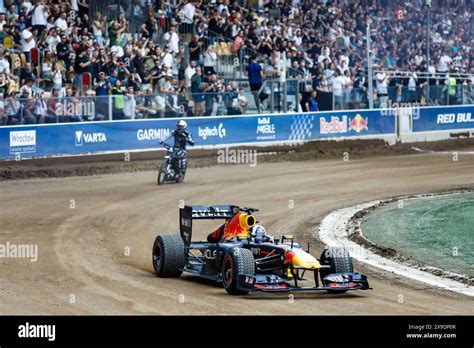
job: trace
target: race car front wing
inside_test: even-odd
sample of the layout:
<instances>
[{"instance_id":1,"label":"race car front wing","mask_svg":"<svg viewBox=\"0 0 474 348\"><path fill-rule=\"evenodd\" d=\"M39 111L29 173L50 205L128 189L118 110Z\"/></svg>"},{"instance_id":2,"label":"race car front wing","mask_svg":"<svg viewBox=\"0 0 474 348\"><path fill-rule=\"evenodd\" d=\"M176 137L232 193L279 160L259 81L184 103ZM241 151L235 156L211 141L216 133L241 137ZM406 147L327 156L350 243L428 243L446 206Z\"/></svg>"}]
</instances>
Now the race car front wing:
<instances>
[{"instance_id":1,"label":"race car front wing","mask_svg":"<svg viewBox=\"0 0 474 348\"><path fill-rule=\"evenodd\" d=\"M240 286L244 289L249 289L253 291L270 292L310 291L315 291L328 290L336 292L340 291L357 290L366 290L370 289L366 276L355 272L353 273L338 273L328 275L322 279L322 285L320 286L316 280L314 286L299 286L296 280L294 286L291 285L291 281L275 275L262 274L258 274L254 276L248 275L240 275Z\"/></svg>"}]
</instances>

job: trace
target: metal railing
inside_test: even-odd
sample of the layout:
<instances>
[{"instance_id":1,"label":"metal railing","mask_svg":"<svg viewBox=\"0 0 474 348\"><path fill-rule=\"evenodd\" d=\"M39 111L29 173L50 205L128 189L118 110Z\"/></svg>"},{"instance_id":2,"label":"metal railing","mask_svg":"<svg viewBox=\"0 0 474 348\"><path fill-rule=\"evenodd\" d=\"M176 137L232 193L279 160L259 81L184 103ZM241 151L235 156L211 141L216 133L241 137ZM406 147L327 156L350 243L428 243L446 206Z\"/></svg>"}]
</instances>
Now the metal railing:
<instances>
[{"instance_id":1,"label":"metal railing","mask_svg":"<svg viewBox=\"0 0 474 348\"><path fill-rule=\"evenodd\" d=\"M268 114L299 111L298 103L300 98L296 80L290 80L285 83L278 80L268 80L263 84L261 90L252 92L245 89L223 89L216 92L205 92L191 93L184 89L177 92L154 94L144 91L140 91L132 95L79 96L54 96L46 98L42 97L40 93L36 93L30 98L19 98L14 94L0 100L3 106L0 110L0 125L12 125L78 122L176 117L242 115L263 113Z\"/></svg>"},{"instance_id":2,"label":"metal railing","mask_svg":"<svg viewBox=\"0 0 474 348\"><path fill-rule=\"evenodd\" d=\"M426 85L422 87L389 87L385 90L380 91L375 91L373 96L374 104L374 108L381 108L390 107L394 105L411 105L428 106L465 105L474 103L474 84L463 84L454 86L442 85ZM332 110L369 109L368 90L365 88L354 88L337 91L332 91Z\"/></svg>"}]
</instances>

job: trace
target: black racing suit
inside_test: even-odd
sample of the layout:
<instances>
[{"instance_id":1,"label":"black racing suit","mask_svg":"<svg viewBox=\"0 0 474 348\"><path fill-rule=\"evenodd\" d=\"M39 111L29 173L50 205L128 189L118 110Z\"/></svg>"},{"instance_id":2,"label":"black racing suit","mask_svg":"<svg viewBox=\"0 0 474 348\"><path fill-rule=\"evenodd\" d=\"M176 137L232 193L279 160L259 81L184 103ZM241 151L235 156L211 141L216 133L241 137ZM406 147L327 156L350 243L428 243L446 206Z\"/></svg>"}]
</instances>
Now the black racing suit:
<instances>
[{"instance_id":1,"label":"black racing suit","mask_svg":"<svg viewBox=\"0 0 474 348\"><path fill-rule=\"evenodd\" d=\"M174 137L174 143L173 150L178 161L179 166L177 175L181 174L187 167L187 153L186 148L188 144L192 146L195 144L190 133L185 130L176 129L171 133L170 137Z\"/></svg>"}]
</instances>

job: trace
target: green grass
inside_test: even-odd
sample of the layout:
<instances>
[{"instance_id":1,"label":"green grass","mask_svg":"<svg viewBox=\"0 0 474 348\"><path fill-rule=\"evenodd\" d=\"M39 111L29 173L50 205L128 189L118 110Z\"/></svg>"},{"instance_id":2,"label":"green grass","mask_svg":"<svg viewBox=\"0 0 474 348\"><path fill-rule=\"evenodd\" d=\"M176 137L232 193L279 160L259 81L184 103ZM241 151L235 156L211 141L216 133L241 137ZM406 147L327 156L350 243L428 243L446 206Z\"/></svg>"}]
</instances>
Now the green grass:
<instances>
[{"instance_id":1,"label":"green grass","mask_svg":"<svg viewBox=\"0 0 474 348\"><path fill-rule=\"evenodd\" d=\"M474 276L474 193L466 193L446 196L407 200L403 201L402 207L398 202L394 202L380 208L366 216L363 221L361 227L363 235L376 244L392 248L404 255L408 256L421 263L457 273Z\"/></svg>"}]
</instances>

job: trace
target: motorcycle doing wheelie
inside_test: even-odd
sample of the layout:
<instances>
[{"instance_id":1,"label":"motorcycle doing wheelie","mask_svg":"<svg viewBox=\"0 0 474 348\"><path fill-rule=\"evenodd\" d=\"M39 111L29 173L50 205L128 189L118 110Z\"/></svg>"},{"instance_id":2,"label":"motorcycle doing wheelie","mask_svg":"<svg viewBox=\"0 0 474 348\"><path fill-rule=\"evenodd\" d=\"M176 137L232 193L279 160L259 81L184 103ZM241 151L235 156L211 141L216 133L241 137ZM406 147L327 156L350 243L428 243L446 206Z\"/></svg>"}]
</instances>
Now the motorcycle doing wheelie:
<instances>
[{"instance_id":1,"label":"motorcycle doing wheelie","mask_svg":"<svg viewBox=\"0 0 474 348\"><path fill-rule=\"evenodd\" d=\"M158 185L162 185L166 183L180 183L184 180L187 168L187 151L183 149L177 149L173 148L169 145L164 142L160 142L167 151L165 158L160 167L157 180Z\"/></svg>"}]
</instances>

